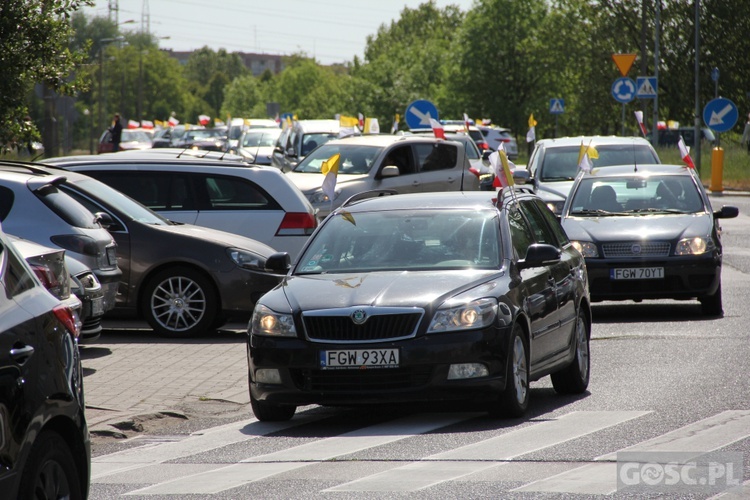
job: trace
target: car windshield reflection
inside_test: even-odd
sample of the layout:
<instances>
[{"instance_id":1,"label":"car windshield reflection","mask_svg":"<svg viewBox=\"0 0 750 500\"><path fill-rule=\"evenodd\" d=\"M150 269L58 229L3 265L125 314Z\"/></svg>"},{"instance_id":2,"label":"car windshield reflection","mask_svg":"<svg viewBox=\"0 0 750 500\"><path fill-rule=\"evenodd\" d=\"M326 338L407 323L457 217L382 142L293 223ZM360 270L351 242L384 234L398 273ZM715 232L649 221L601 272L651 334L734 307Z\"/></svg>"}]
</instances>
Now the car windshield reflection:
<instances>
[{"instance_id":1,"label":"car windshield reflection","mask_svg":"<svg viewBox=\"0 0 750 500\"><path fill-rule=\"evenodd\" d=\"M340 154L339 167L339 174L367 174L370 170L383 148L375 146L349 145L332 145L326 144L317 149L303 160L294 170L295 172L312 173L320 173L323 162L324 162L336 154Z\"/></svg>"}]
</instances>

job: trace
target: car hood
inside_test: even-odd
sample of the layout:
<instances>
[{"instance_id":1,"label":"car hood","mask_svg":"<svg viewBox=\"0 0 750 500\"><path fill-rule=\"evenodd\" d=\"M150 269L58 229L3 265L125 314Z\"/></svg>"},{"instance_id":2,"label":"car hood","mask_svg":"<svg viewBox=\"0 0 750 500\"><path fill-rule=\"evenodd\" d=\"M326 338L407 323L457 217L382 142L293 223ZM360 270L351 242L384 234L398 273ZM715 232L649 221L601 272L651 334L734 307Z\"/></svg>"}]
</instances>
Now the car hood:
<instances>
[{"instance_id":1,"label":"car hood","mask_svg":"<svg viewBox=\"0 0 750 500\"><path fill-rule=\"evenodd\" d=\"M542 191L543 192L551 193L559 196L564 199L568 196L573 185L574 181L557 181L555 182L546 182L540 185L538 189L540 196Z\"/></svg>"},{"instance_id":2,"label":"car hood","mask_svg":"<svg viewBox=\"0 0 750 500\"><path fill-rule=\"evenodd\" d=\"M594 241L620 241L649 239L650 240L675 240L683 237L706 236L711 232L712 223L709 214L663 215L628 216L582 217L567 217L562 220L563 227L571 240Z\"/></svg>"},{"instance_id":3,"label":"car hood","mask_svg":"<svg viewBox=\"0 0 750 500\"><path fill-rule=\"evenodd\" d=\"M309 194L319 190L325 177L323 174L315 173L287 172L285 175L296 185L299 190L306 194ZM360 174L356 175L339 173L337 176L336 185L339 186L354 181L368 177L368 174Z\"/></svg>"},{"instance_id":4,"label":"car hood","mask_svg":"<svg viewBox=\"0 0 750 500\"><path fill-rule=\"evenodd\" d=\"M168 232L188 238L212 241L212 242L229 247L237 248L252 251L262 256L267 257L276 252L273 248L256 240L220 230L189 224L176 223L171 225L153 226L158 228L163 231Z\"/></svg>"},{"instance_id":5,"label":"car hood","mask_svg":"<svg viewBox=\"0 0 750 500\"><path fill-rule=\"evenodd\" d=\"M462 271L414 272L400 271L369 273L305 275L287 277L284 281L273 293L283 293L293 310L309 310L363 306L422 307L439 306L442 301L460 291L471 288L490 279L501 275L498 270L482 271Z\"/></svg>"}]
</instances>

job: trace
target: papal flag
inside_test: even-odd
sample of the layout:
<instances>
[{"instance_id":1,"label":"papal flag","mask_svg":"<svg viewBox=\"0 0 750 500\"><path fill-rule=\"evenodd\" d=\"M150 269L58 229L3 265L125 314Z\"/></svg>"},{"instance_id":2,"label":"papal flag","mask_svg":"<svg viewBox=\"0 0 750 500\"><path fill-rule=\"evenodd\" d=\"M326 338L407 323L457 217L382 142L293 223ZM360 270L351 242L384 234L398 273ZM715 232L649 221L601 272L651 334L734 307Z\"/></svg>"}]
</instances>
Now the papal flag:
<instances>
[{"instance_id":1,"label":"papal flag","mask_svg":"<svg viewBox=\"0 0 750 500\"><path fill-rule=\"evenodd\" d=\"M533 112L530 116L528 121L529 129L526 136L526 141L529 142L533 142L536 140L535 131L535 126L537 125L537 121L533 118Z\"/></svg>"},{"instance_id":2,"label":"papal flag","mask_svg":"<svg viewBox=\"0 0 750 500\"><path fill-rule=\"evenodd\" d=\"M321 189L328 197L332 204L335 197L335 189L339 165L340 155L338 152L332 156L321 165L321 172L325 177L322 184Z\"/></svg>"},{"instance_id":3,"label":"papal flag","mask_svg":"<svg viewBox=\"0 0 750 500\"><path fill-rule=\"evenodd\" d=\"M515 184L512 174L511 167L505 151L501 144L498 150L489 155L489 159L495 178L493 182L493 187L498 188L511 187Z\"/></svg>"},{"instance_id":4,"label":"papal flag","mask_svg":"<svg viewBox=\"0 0 750 500\"><path fill-rule=\"evenodd\" d=\"M578 161L578 168L586 172L591 172L593 168L593 159L598 159L599 157L598 152L595 148L591 143L587 146L582 143L580 147Z\"/></svg>"},{"instance_id":5,"label":"papal flag","mask_svg":"<svg viewBox=\"0 0 750 500\"><path fill-rule=\"evenodd\" d=\"M365 124L363 132L365 134L379 134L380 132L379 123L377 118L365 118Z\"/></svg>"}]
</instances>

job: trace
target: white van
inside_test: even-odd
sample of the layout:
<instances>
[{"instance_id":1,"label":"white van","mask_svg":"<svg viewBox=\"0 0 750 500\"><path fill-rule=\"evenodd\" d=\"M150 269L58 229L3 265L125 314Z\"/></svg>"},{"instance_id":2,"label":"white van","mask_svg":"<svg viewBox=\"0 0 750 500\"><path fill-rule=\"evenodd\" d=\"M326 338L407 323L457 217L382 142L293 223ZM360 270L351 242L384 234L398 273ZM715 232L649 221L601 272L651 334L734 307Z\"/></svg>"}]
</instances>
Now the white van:
<instances>
[{"instance_id":1,"label":"white van","mask_svg":"<svg viewBox=\"0 0 750 500\"><path fill-rule=\"evenodd\" d=\"M339 137L340 127L340 120L301 120L293 122L292 126L284 130L280 136L273 153L272 165L285 172L290 171L312 151L317 147L331 140Z\"/></svg>"}]
</instances>

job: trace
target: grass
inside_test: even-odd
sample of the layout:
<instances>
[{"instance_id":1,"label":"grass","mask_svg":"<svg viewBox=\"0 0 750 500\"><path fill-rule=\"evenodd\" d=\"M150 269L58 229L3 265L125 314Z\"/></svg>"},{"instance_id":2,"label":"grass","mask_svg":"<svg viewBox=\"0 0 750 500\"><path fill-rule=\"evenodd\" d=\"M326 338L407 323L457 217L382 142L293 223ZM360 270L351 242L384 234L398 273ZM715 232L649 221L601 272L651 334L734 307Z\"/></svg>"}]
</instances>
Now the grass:
<instances>
[{"instance_id":1,"label":"grass","mask_svg":"<svg viewBox=\"0 0 750 500\"><path fill-rule=\"evenodd\" d=\"M750 154L745 146L737 143L721 144L723 152L723 163L719 165L718 158L715 166L712 158L717 150L706 143L701 148L701 154L700 175L704 185L712 189L714 183L725 190L735 190L750 191ZM657 151L663 163L683 164L678 148L674 147L659 147ZM716 180L711 178L716 173ZM721 165L721 171L717 170Z\"/></svg>"}]
</instances>

